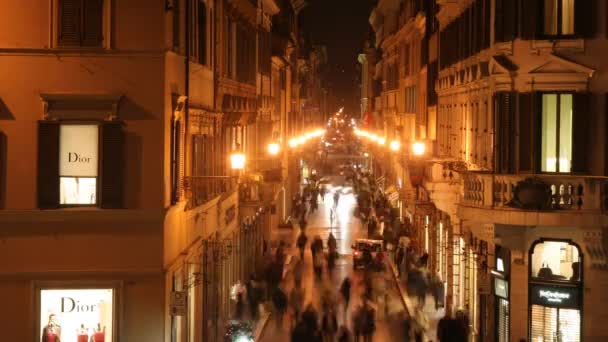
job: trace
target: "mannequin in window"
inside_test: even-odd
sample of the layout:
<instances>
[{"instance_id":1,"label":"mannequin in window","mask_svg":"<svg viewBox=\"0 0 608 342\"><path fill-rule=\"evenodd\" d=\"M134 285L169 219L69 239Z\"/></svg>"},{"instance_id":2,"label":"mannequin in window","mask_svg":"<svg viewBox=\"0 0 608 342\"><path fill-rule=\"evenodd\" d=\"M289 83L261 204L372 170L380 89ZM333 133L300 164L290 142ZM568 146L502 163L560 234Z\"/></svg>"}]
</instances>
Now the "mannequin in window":
<instances>
[{"instance_id":1,"label":"mannequin in window","mask_svg":"<svg viewBox=\"0 0 608 342\"><path fill-rule=\"evenodd\" d=\"M88 330L85 328L84 324L81 324L80 328L77 329L77 342L88 342L89 340Z\"/></svg>"},{"instance_id":2,"label":"mannequin in window","mask_svg":"<svg viewBox=\"0 0 608 342\"><path fill-rule=\"evenodd\" d=\"M578 262L574 262L571 264L572 270L572 275L570 279L570 281L579 281L580 279L580 262L576 261Z\"/></svg>"},{"instance_id":3,"label":"mannequin in window","mask_svg":"<svg viewBox=\"0 0 608 342\"><path fill-rule=\"evenodd\" d=\"M50 314L48 323L43 329L41 342L60 342L61 328L59 324L57 323L55 314Z\"/></svg>"},{"instance_id":4,"label":"mannequin in window","mask_svg":"<svg viewBox=\"0 0 608 342\"><path fill-rule=\"evenodd\" d=\"M103 327L103 331L99 322L96 329L92 334L89 342L104 342L105 340L105 326Z\"/></svg>"}]
</instances>

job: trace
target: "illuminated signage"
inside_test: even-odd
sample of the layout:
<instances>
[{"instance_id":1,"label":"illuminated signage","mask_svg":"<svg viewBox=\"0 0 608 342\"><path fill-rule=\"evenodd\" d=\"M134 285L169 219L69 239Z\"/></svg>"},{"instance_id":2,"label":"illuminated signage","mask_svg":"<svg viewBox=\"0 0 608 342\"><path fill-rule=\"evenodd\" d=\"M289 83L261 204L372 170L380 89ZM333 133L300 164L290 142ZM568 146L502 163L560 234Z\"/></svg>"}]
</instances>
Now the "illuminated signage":
<instances>
[{"instance_id":1,"label":"illuminated signage","mask_svg":"<svg viewBox=\"0 0 608 342\"><path fill-rule=\"evenodd\" d=\"M60 157L59 161L60 169L60 176L71 177L96 177L98 172L98 125L60 125Z\"/></svg>"},{"instance_id":2,"label":"illuminated signage","mask_svg":"<svg viewBox=\"0 0 608 342\"><path fill-rule=\"evenodd\" d=\"M509 284L508 281L502 279L496 278L495 279L494 288L494 292L496 296L503 297L501 298L508 299L509 297L509 287L508 289Z\"/></svg>"},{"instance_id":3,"label":"illuminated signage","mask_svg":"<svg viewBox=\"0 0 608 342\"><path fill-rule=\"evenodd\" d=\"M504 263L502 258L497 258L496 261L496 267L497 271L502 272L504 272Z\"/></svg>"},{"instance_id":4,"label":"illuminated signage","mask_svg":"<svg viewBox=\"0 0 608 342\"><path fill-rule=\"evenodd\" d=\"M579 304L579 289L571 287L560 287L550 286L532 285L530 292L532 304L538 304L548 306L570 308L577 308Z\"/></svg>"}]
</instances>

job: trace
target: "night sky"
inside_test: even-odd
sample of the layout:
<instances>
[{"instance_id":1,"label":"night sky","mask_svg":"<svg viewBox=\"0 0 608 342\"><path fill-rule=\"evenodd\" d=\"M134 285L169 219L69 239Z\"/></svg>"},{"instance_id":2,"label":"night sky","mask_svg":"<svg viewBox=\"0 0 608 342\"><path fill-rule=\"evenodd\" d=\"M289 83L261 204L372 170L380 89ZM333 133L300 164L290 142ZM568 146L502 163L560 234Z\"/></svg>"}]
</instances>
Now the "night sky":
<instances>
[{"instance_id":1,"label":"night sky","mask_svg":"<svg viewBox=\"0 0 608 342\"><path fill-rule=\"evenodd\" d=\"M307 0L308 5L301 13L300 21L302 26L302 30L310 41L314 44L326 45L328 53L328 79L330 91L329 111L336 111L344 102L345 111L357 115L359 114L360 89L359 84L360 72L358 68L357 56L362 50L364 41L370 37L371 28L368 22L369 15L374 5L375 0Z\"/></svg>"}]
</instances>

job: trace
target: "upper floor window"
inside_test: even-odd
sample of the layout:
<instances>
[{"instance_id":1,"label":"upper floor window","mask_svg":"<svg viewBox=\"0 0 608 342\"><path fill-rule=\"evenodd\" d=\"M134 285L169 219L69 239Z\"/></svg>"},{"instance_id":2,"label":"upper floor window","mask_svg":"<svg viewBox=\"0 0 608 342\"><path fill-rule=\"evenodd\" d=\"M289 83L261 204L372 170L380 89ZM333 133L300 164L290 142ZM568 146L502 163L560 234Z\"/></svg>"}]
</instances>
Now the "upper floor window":
<instances>
[{"instance_id":1,"label":"upper floor window","mask_svg":"<svg viewBox=\"0 0 608 342\"><path fill-rule=\"evenodd\" d=\"M575 28L574 24L575 20L575 0L544 0L544 12L543 33L546 35L573 35L575 32Z\"/></svg>"},{"instance_id":2,"label":"upper floor window","mask_svg":"<svg viewBox=\"0 0 608 342\"><path fill-rule=\"evenodd\" d=\"M38 207L42 209L49 209L64 206L99 206L105 208L121 208L123 204L122 192L123 188L123 172L124 166L123 153L124 139L121 123L113 121L103 122L94 121L82 123L74 123L59 121L41 121L39 125L38 138Z\"/></svg>"},{"instance_id":3,"label":"upper floor window","mask_svg":"<svg viewBox=\"0 0 608 342\"><path fill-rule=\"evenodd\" d=\"M103 9L104 7L103 0L58 0L58 33L57 42L60 47L102 47L104 38L103 35Z\"/></svg>"},{"instance_id":4,"label":"upper floor window","mask_svg":"<svg viewBox=\"0 0 608 342\"><path fill-rule=\"evenodd\" d=\"M542 94L542 132L541 163L541 171L546 172L571 172L572 149L573 145L572 139L573 129L573 94Z\"/></svg>"}]
</instances>

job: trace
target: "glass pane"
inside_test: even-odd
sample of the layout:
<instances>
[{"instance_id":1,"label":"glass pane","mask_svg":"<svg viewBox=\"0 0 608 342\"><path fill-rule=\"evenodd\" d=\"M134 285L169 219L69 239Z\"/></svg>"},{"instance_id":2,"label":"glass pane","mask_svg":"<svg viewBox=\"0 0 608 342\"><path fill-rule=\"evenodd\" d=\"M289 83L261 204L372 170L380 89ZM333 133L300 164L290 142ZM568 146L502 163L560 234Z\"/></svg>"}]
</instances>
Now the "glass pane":
<instances>
[{"instance_id":1,"label":"glass pane","mask_svg":"<svg viewBox=\"0 0 608 342\"><path fill-rule=\"evenodd\" d=\"M556 2L560 0L544 0L544 33L548 35L558 35L557 28L558 28L557 21L558 15L557 17L557 13L558 7Z\"/></svg>"},{"instance_id":2,"label":"glass pane","mask_svg":"<svg viewBox=\"0 0 608 342\"><path fill-rule=\"evenodd\" d=\"M532 257L532 277L542 278L546 280L562 280L578 281L580 277L580 267L578 250L576 247L565 242L548 241L536 245Z\"/></svg>"},{"instance_id":3,"label":"glass pane","mask_svg":"<svg viewBox=\"0 0 608 342\"><path fill-rule=\"evenodd\" d=\"M60 165L60 176L81 177L96 177L98 170L98 135L99 129L97 125L60 125L60 157L59 161Z\"/></svg>"},{"instance_id":4,"label":"glass pane","mask_svg":"<svg viewBox=\"0 0 608 342\"><path fill-rule=\"evenodd\" d=\"M40 290L40 317L41 329L40 336L42 341L58 341L67 342L90 341L113 341L113 289L63 289L59 290Z\"/></svg>"},{"instance_id":5,"label":"glass pane","mask_svg":"<svg viewBox=\"0 0 608 342\"><path fill-rule=\"evenodd\" d=\"M552 342L557 341L557 324L558 326L557 313L558 309L555 308L545 307L538 305L532 305L531 322L531 341L538 342Z\"/></svg>"},{"instance_id":6,"label":"glass pane","mask_svg":"<svg viewBox=\"0 0 608 342\"><path fill-rule=\"evenodd\" d=\"M575 0L562 0L562 22L561 28L562 34L574 34L574 16ZM582 0L587 1L589 0Z\"/></svg>"},{"instance_id":7,"label":"glass pane","mask_svg":"<svg viewBox=\"0 0 608 342\"><path fill-rule=\"evenodd\" d=\"M573 96L570 94L562 94L560 97L560 113L559 118L560 122L559 143L559 172L571 172L572 146L572 110Z\"/></svg>"},{"instance_id":8,"label":"glass pane","mask_svg":"<svg viewBox=\"0 0 608 342\"><path fill-rule=\"evenodd\" d=\"M559 333L560 341L576 342L580 341L580 311L573 309L559 309Z\"/></svg>"},{"instance_id":9,"label":"glass pane","mask_svg":"<svg viewBox=\"0 0 608 342\"><path fill-rule=\"evenodd\" d=\"M70 205L74 204L83 205L92 205L96 204L96 178L72 177L60 177L60 205Z\"/></svg>"},{"instance_id":10,"label":"glass pane","mask_svg":"<svg viewBox=\"0 0 608 342\"><path fill-rule=\"evenodd\" d=\"M545 172L557 172L557 158L556 154L557 150L557 94L545 94L542 98L542 127L541 170Z\"/></svg>"}]
</instances>

